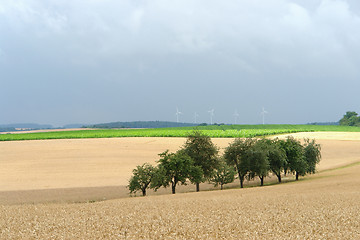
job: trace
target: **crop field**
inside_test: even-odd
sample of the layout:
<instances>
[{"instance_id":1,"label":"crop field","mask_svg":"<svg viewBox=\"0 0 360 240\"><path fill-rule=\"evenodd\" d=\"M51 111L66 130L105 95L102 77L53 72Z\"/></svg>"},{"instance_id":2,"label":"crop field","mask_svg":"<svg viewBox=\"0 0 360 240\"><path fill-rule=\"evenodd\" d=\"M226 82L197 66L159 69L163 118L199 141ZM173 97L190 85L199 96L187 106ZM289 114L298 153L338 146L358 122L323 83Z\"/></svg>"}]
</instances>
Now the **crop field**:
<instances>
[{"instance_id":1,"label":"crop field","mask_svg":"<svg viewBox=\"0 0 360 240\"><path fill-rule=\"evenodd\" d=\"M191 127L181 127L179 128L140 129L101 129L91 130L61 131L40 132L30 133L4 134L0 134L0 141L32 140L51 139L67 139L90 138L105 138L128 137L185 137L195 128ZM229 138L266 136L289 133L304 132L327 131L350 132L360 132L360 127L336 126L304 125L219 125L212 125L210 126L200 126L196 128L200 130L205 134L213 138Z\"/></svg>"},{"instance_id":2,"label":"crop field","mask_svg":"<svg viewBox=\"0 0 360 240\"><path fill-rule=\"evenodd\" d=\"M130 198L90 203L64 204L32 204L5 206L0 206L0 239L7 239L246 239L360 239L360 204L358 200L360 196L358 172L360 171L360 164L351 167L322 173L303 181L279 185L268 186L260 188L234 189L219 191Z\"/></svg>"},{"instance_id":3,"label":"crop field","mask_svg":"<svg viewBox=\"0 0 360 240\"><path fill-rule=\"evenodd\" d=\"M360 133L356 132L293 133L292 135L300 139L307 137L316 138L321 145L323 157L319 166L319 173L287 183L252 188L181 193L174 195L167 194L170 190L144 197L129 198L124 185L131 174L131 169L144 162L154 163L158 158L157 154L167 149L174 151L184 143L185 138L144 138L74 139L0 142L0 239L246 239L360 239L360 177ZM222 149L234 139L228 138L217 138L212 141ZM100 197L112 194L118 199L102 201ZM187 191L194 188L190 185L183 188ZM201 189L214 189L203 185Z\"/></svg>"}]
</instances>

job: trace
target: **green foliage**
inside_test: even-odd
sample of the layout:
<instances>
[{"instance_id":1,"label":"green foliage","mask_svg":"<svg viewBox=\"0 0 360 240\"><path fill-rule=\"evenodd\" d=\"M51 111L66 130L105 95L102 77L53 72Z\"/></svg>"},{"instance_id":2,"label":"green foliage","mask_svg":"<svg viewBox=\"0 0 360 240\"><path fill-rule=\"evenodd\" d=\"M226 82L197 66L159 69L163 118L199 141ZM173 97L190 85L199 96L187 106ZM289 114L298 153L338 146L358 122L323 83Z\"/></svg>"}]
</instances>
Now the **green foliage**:
<instances>
[{"instance_id":1,"label":"green foliage","mask_svg":"<svg viewBox=\"0 0 360 240\"><path fill-rule=\"evenodd\" d=\"M260 177L261 182L261 186L263 186L263 182L265 177L267 176L270 169L268 158L269 152L269 142L264 139L265 140L259 140L254 143L245 153L245 157L249 163L249 178L252 179L256 176Z\"/></svg>"},{"instance_id":2,"label":"green foliage","mask_svg":"<svg viewBox=\"0 0 360 240\"><path fill-rule=\"evenodd\" d=\"M248 173L250 171L250 167L249 158L246 157L247 152L255 142L255 140L250 138L246 139L241 139L239 138L234 140L234 142L230 143L228 147L225 149L224 154L224 158L227 164L236 168L240 182L240 187L243 188L243 182L245 177Z\"/></svg>"},{"instance_id":3,"label":"green foliage","mask_svg":"<svg viewBox=\"0 0 360 240\"><path fill-rule=\"evenodd\" d=\"M286 165L284 168L285 174L288 170L289 171L296 174L296 179L297 181L299 176L303 176L307 173L308 165L305 159L304 152L304 148L301 144L300 141L297 140L292 137L288 137L285 141L281 141L280 144L282 148L285 152L286 153L287 161Z\"/></svg>"},{"instance_id":4,"label":"green foliage","mask_svg":"<svg viewBox=\"0 0 360 240\"><path fill-rule=\"evenodd\" d=\"M135 193L138 191L142 191L143 196L146 196L146 189L149 187L152 180L154 176L155 171L155 167L147 163L142 164L144 165L138 166L133 171L133 175L130 179L128 187L130 191L130 193Z\"/></svg>"},{"instance_id":5,"label":"green foliage","mask_svg":"<svg viewBox=\"0 0 360 240\"><path fill-rule=\"evenodd\" d=\"M220 185L222 191L223 187L223 185L230 183L231 183L234 181L236 172L233 166L229 166L224 160L222 160L218 162L218 166L217 167L214 171L212 175L209 180L210 183L214 183L212 184L216 187Z\"/></svg>"},{"instance_id":6,"label":"green foliage","mask_svg":"<svg viewBox=\"0 0 360 240\"><path fill-rule=\"evenodd\" d=\"M340 125L345 126L355 126L359 127L360 125L360 118L357 113L352 111L348 111L339 122Z\"/></svg>"},{"instance_id":7,"label":"green foliage","mask_svg":"<svg viewBox=\"0 0 360 240\"><path fill-rule=\"evenodd\" d=\"M193 160L189 156L185 154L183 150L180 150L175 153L171 153L170 154L168 150L158 155L162 158L158 161L158 169L155 175L154 180L151 185L155 190L162 186L167 188L170 184L172 188L172 193L175 194L175 189L178 184L186 184L186 180L190 177L193 172L194 175L193 166ZM201 172L195 170L196 174L201 174ZM193 177L196 179L196 176Z\"/></svg>"},{"instance_id":8,"label":"green foliage","mask_svg":"<svg viewBox=\"0 0 360 240\"><path fill-rule=\"evenodd\" d=\"M222 190L224 184L230 183L234 181L234 174L238 174L241 188L243 188L243 184L245 177L251 179L259 177L263 186L264 180L270 171L275 174L281 183L281 173L295 173L297 181L299 176L303 176L309 173L315 173L316 167L321 158L320 145L313 140L305 139L303 146L299 141L290 136L285 140L256 139L252 138L243 139L239 138L235 139L224 151L223 158L217 159L218 150L212 143L210 138L195 130L188 138L182 149L170 154L168 150L160 154L160 159L156 168L147 163L133 170L133 174L128 186L131 193L140 190L146 195L146 190L149 186L156 190L161 187L167 187L171 185L172 193L175 194L176 186L180 184L185 184L188 180L192 183L198 184L206 179L216 186L220 185ZM207 159L214 158L211 162ZM199 155L204 158L198 159ZM204 170L208 171L206 176ZM197 165L195 161L199 161ZM193 157L189 156L191 153Z\"/></svg>"},{"instance_id":9,"label":"green foliage","mask_svg":"<svg viewBox=\"0 0 360 240\"><path fill-rule=\"evenodd\" d=\"M267 145L268 149L268 155L269 167L272 172L277 176L279 182L281 182L281 174L284 170L284 166L288 165L287 164L287 159L285 151L281 148L280 142L284 140L277 140L279 139L271 140L265 139L262 141L265 141Z\"/></svg>"},{"instance_id":10,"label":"green foliage","mask_svg":"<svg viewBox=\"0 0 360 240\"><path fill-rule=\"evenodd\" d=\"M321 148L319 144L316 144L315 140L313 140L305 139L304 152L305 159L307 163L308 168L306 172L311 174L316 172L316 163L317 165L320 161L321 157Z\"/></svg>"},{"instance_id":11,"label":"green foliage","mask_svg":"<svg viewBox=\"0 0 360 240\"><path fill-rule=\"evenodd\" d=\"M193 181L197 187L197 191L199 191L199 183L204 181L210 177L213 171L218 165L218 160L217 156L218 152L218 148L212 142L210 137L205 135L199 130L194 130L189 134L185 143L183 147L184 152L193 159L194 166L200 167L203 173L203 178L197 178L197 180L193 179Z\"/></svg>"},{"instance_id":12,"label":"green foliage","mask_svg":"<svg viewBox=\"0 0 360 240\"><path fill-rule=\"evenodd\" d=\"M192 184L197 184L204 181L204 174L202 168L200 166L192 165L190 169L189 179Z\"/></svg>"}]
</instances>

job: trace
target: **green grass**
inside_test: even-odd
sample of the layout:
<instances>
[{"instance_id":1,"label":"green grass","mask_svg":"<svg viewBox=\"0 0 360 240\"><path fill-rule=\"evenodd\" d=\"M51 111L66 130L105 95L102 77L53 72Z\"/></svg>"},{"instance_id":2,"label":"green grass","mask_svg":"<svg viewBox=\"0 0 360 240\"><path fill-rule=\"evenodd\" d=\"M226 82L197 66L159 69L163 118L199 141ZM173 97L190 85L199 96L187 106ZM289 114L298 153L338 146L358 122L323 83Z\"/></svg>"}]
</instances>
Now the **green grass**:
<instances>
[{"instance_id":1,"label":"green grass","mask_svg":"<svg viewBox=\"0 0 360 240\"><path fill-rule=\"evenodd\" d=\"M6 134L0 134L0 141L36 140L45 139L67 139L90 138L104 138L127 137L185 137L195 128L191 127L181 127L177 128L140 129L106 129L88 130L66 131L48 132L28 133ZM300 132L323 131L360 132L360 127L334 126L306 125L225 125L217 126L211 125L213 126L201 126L197 128L210 137L218 138L254 137Z\"/></svg>"}]
</instances>

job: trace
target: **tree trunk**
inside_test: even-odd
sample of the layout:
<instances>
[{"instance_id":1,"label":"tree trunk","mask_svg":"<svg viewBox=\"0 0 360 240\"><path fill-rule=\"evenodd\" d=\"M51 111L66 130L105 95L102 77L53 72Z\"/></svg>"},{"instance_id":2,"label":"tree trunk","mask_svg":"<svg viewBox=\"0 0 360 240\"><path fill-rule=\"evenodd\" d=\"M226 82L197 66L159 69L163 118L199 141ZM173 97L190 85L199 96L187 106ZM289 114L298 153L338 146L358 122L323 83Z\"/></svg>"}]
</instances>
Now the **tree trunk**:
<instances>
[{"instance_id":1,"label":"tree trunk","mask_svg":"<svg viewBox=\"0 0 360 240\"><path fill-rule=\"evenodd\" d=\"M172 183L172 194L175 194L176 184Z\"/></svg>"},{"instance_id":2,"label":"tree trunk","mask_svg":"<svg viewBox=\"0 0 360 240\"><path fill-rule=\"evenodd\" d=\"M259 177L261 181L261 186L263 186L264 182L264 177L262 176L260 177Z\"/></svg>"},{"instance_id":3,"label":"tree trunk","mask_svg":"<svg viewBox=\"0 0 360 240\"><path fill-rule=\"evenodd\" d=\"M240 182L240 187L243 188L243 181L244 179L238 170L238 175Z\"/></svg>"},{"instance_id":4,"label":"tree trunk","mask_svg":"<svg viewBox=\"0 0 360 240\"><path fill-rule=\"evenodd\" d=\"M221 190L223 190L223 184L221 184Z\"/></svg>"},{"instance_id":5,"label":"tree trunk","mask_svg":"<svg viewBox=\"0 0 360 240\"><path fill-rule=\"evenodd\" d=\"M296 172L296 180L298 180L299 176L298 172Z\"/></svg>"},{"instance_id":6,"label":"tree trunk","mask_svg":"<svg viewBox=\"0 0 360 240\"><path fill-rule=\"evenodd\" d=\"M142 189L142 192L143 196L146 196L146 188Z\"/></svg>"},{"instance_id":7,"label":"tree trunk","mask_svg":"<svg viewBox=\"0 0 360 240\"><path fill-rule=\"evenodd\" d=\"M240 181L240 187L243 188L243 185L244 177L239 177Z\"/></svg>"},{"instance_id":8,"label":"tree trunk","mask_svg":"<svg viewBox=\"0 0 360 240\"><path fill-rule=\"evenodd\" d=\"M281 174L279 174L276 175L278 179L279 184L280 182L281 184Z\"/></svg>"},{"instance_id":9,"label":"tree trunk","mask_svg":"<svg viewBox=\"0 0 360 240\"><path fill-rule=\"evenodd\" d=\"M199 192L200 190L200 185L199 187L200 183L196 183L196 192Z\"/></svg>"}]
</instances>

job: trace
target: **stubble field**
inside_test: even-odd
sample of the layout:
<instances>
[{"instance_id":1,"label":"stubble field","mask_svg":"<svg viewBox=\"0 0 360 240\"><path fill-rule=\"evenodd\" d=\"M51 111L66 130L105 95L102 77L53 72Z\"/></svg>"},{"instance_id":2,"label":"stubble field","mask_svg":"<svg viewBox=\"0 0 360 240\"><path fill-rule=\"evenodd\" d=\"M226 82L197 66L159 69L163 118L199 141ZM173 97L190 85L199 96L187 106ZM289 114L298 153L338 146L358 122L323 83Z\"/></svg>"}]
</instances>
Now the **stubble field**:
<instances>
[{"instance_id":1,"label":"stubble field","mask_svg":"<svg viewBox=\"0 0 360 240\"><path fill-rule=\"evenodd\" d=\"M360 239L360 233L360 186L359 172L360 168L360 134L321 133L309 136L311 139L315 137L322 146L323 159L319 167L320 172L301 181L263 187L194 193L128 198L95 202L82 202L104 196L111 198L125 197L127 193L124 186L134 167L144 162L155 162L158 158L157 154L167 149L174 151L185 141L180 138L142 138L57 140L6 142L0 142L0 202L0 239L206 239L339 239ZM225 147L233 139L213 139L219 147ZM294 135L303 138L303 134L299 133ZM354 163L347 167L340 167Z\"/></svg>"}]
</instances>

